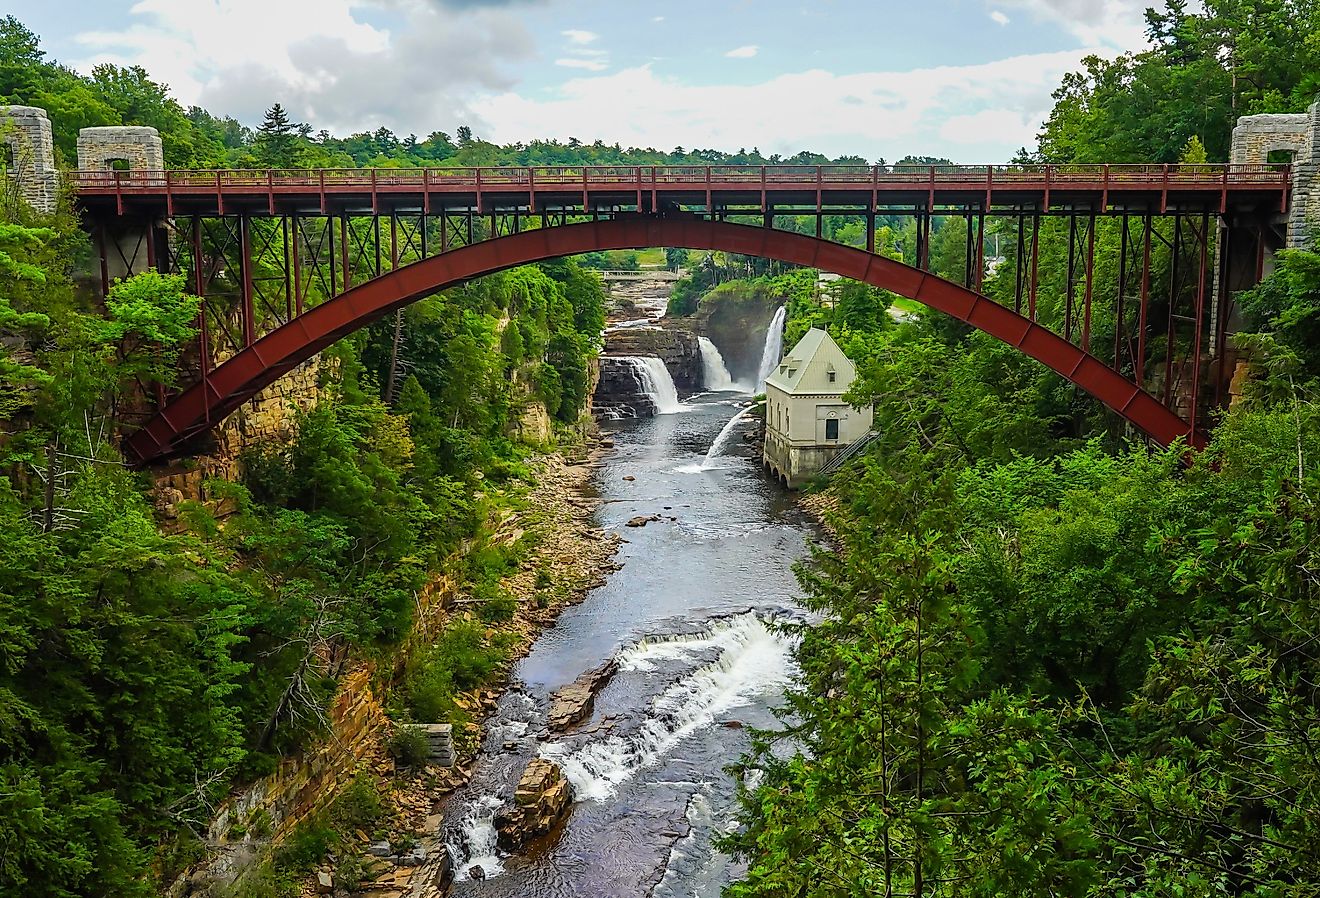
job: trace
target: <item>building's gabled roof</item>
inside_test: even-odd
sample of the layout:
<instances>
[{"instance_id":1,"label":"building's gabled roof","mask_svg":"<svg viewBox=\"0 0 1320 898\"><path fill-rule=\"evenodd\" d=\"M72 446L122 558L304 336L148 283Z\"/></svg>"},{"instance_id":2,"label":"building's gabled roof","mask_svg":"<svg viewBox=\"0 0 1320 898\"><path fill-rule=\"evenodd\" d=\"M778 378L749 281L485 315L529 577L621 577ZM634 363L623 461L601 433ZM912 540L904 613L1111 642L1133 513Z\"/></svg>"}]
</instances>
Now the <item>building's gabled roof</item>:
<instances>
[{"instance_id":1,"label":"building's gabled roof","mask_svg":"<svg viewBox=\"0 0 1320 898\"><path fill-rule=\"evenodd\" d=\"M766 383L788 393L805 394L841 394L847 390L856 375L855 366L825 330L812 327L785 356L767 378ZM832 383L828 377L831 371L836 375Z\"/></svg>"}]
</instances>

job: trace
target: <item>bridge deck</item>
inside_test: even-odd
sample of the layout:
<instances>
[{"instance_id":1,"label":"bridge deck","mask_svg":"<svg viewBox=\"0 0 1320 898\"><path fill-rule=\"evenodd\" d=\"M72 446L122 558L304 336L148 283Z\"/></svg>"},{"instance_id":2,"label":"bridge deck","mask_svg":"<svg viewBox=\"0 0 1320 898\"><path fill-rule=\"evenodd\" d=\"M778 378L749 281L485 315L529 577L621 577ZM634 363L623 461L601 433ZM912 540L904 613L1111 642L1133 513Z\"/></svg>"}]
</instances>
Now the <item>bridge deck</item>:
<instances>
[{"instance_id":1,"label":"bridge deck","mask_svg":"<svg viewBox=\"0 0 1320 898\"><path fill-rule=\"evenodd\" d=\"M171 171L81 171L70 174L80 203L87 209L113 208L113 214L185 214L386 213L404 211L479 213L513 209L550 210L635 209L646 212L683 206L760 212L878 211L962 206L980 209L1084 210L1093 213L1178 210L1223 212L1231 209L1286 210L1291 173L1287 165L1206 165L931 166L708 166L581 167Z\"/></svg>"}]
</instances>

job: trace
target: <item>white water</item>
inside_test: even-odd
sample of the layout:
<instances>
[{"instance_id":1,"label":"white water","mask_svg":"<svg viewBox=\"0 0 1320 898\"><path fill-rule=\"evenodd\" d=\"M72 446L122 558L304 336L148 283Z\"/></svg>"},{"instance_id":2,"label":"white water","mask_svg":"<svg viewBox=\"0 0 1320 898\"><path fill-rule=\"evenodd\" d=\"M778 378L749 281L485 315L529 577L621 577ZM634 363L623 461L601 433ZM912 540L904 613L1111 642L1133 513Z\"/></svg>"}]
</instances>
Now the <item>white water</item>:
<instances>
[{"instance_id":1,"label":"white water","mask_svg":"<svg viewBox=\"0 0 1320 898\"><path fill-rule=\"evenodd\" d=\"M485 795L469 806L460 822L460 836L458 841L447 846L455 865L455 880L462 881L470 879L470 871L473 866L480 866L487 879L505 872L497 848L497 832L494 825L495 814L503 803L498 796Z\"/></svg>"},{"instance_id":2,"label":"white water","mask_svg":"<svg viewBox=\"0 0 1320 898\"><path fill-rule=\"evenodd\" d=\"M670 414L685 410L679 399L675 385L667 368L661 359L654 357L623 357L637 371L645 393L656 405L658 414Z\"/></svg>"},{"instance_id":3,"label":"white water","mask_svg":"<svg viewBox=\"0 0 1320 898\"><path fill-rule=\"evenodd\" d=\"M699 336L698 341L702 358L704 386L708 392L750 392L745 385L734 381L717 346L707 337Z\"/></svg>"},{"instance_id":4,"label":"white water","mask_svg":"<svg viewBox=\"0 0 1320 898\"><path fill-rule=\"evenodd\" d=\"M754 406L749 406L740 411L727 422L712 443L701 466L702 470L709 470L716 467L715 460L722 454L738 423L751 412Z\"/></svg>"},{"instance_id":5,"label":"white water","mask_svg":"<svg viewBox=\"0 0 1320 898\"><path fill-rule=\"evenodd\" d=\"M609 735L572 748L562 741L543 745L540 754L558 763L573 786L575 800L604 801L615 794L619 786L646 768L661 762L685 737L713 725L721 714L751 702L756 696L781 692L794 676L793 642L783 634L772 632L765 620L749 611L720 622L702 634L644 639L617 655L621 672L650 672L662 663L693 663L713 651L718 656L681 677L654 698L638 730L624 735Z\"/></svg>"},{"instance_id":6,"label":"white water","mask_svg":"<svg viewBox=\"0 0 1320 898\"><path fill-rule=\"evenodd\" d=\"M781 306L776 312L769 325L758 372L757 385L758 389L763 388L766 379L774 370L781 358L783 346L783 333L786 314L786 306Z\"/></svg>"}]
</instances>

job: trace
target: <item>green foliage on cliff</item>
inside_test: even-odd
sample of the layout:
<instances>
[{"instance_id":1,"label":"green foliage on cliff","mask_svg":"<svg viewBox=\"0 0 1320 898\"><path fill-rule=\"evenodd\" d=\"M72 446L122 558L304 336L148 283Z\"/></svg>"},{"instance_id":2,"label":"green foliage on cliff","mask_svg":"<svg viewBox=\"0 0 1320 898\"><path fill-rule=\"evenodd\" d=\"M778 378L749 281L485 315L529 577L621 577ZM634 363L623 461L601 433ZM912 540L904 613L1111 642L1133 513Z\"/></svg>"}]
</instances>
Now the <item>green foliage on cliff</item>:
<instances>
[{"instance_id":1,"label":"green foliage on cliff","mask_svg":"<svg viewBox=\"0 0 1320 898\"><path fill-rule=\"evenodd\" d=\"M1320 412L1315 351L1320 255L1294 251L1281 254L1273 277L1237 297L1252 333L1237 337L1255 364L1246 399L1223 417L1210 449L1186 467L1181 447L1155 453L1122 443L1113 421L1070 385L998 342L929 313L873 336L849 398L874 405L879 440L832 483L837 551L819 550L801 572L808 606L822 614L820 625L800 628L803 685L791 694L782 737L764 733L743 765L760 767L765 779L743 797L741 827L725 844L750 864L747 879L726 889L728 896L942 895L1179 895L1302 896L1320 890L1320 767L1313 749L1319 731L1320 583L1314 574L1320 548ZM1150 17L1155 49L1111 62L1088 60L1086 72L1066 79L1040 141L1047 161L1188 160L1224 157L1234 114L1295 109L1311 100L1316 4L1211 4L1195 14L1176 2ZM1057 329L1067 308L1065 222L1042 227L1040 318ZM935 233L931 256L935 271L958 282L969 276L966 232L956 218ZM1007 229L983 290L1012 307L1016 234ZM1096 232L1098 284L1112 283L1120 235L1103 222ZM790 328L836 324L815 299L790 300ZM1111 315L1092 321L1092 345L1106 347L1136 331ZM1295 58L1278 55L1276 40L1306 45ZM1154 347L1167 338L1158 322L1147 332ZM1168 260L1156 254L1156 278L1169 277Z\"/></svg>"}]
</instances>

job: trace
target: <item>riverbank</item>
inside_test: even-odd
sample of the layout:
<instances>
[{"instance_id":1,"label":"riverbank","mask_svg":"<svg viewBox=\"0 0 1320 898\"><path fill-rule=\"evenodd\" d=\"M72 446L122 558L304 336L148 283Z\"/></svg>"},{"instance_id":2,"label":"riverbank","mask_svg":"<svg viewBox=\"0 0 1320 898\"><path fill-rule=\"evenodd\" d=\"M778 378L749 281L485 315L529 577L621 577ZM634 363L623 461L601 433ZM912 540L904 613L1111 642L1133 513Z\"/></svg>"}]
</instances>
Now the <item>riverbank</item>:
<instances>
[{"instance_id":1,"label":"riverbank","mask_svg":"<svg viewBox=\"0 0 1320 898\"><path fill-rule=\"evenodd\" d=\"M602 423L618 445L596 472L600 525L625 537L618 557L625 565L544 631L514 672L516 687L505 692L489 725L472 780L445 802L446 840L456 864L455 898L566 898L578 895L623 898L713 895L738 874L738 863L715 849L716 837L733 815L740 776L725 769L750 746L750 729L775 727L774 711L794 673L791 638L775 630L774 621L802 618L791 564L805 555L811 530L788 494L761 476L755 447L741 439L720 439L730 420L743 412L746 396L709 394L687 400L679 410L650 418ZM499 842L500 809L513 801L525 772L538 758L558 765L572 787L572 810L552 831L512 851ZM563 695L600 669L612 669L577 724L559 725Z\"/></svg>"},{"instance_id":2,"label":"riverbank","mask_svg":"<svg viewBox=\"0 0 1320 898\"><path fill-rule=\"evenodd\" d=\"M390 732L377 732L361 770L376 783L385 809L376 833L362 835L364 841L383 832L390 833L391 849L406 848L411 866L368 858L364 870L368 877L351 893L330 880L331 893L390 898L444 895L450 874L437 805L471 778L486 719L508 687L510 670L531 648L537 636L565 610L604 583L607 575L619 568L613 561L620 539L596 525L593 517L600 501L592 495L591 478L613 443L604 439L575 456L547 455L530 460L535 485L494 525L490 543L520 548L524 554L517 570L500 583L517 600L513 619L490 629L511 640L506 667L493 684L456 697L456 705L473 719L455 741L459 751L453 767L406 768L395 762L387 750ZM321 868L304 887L302 895L325 894L326 880L318 874L333 874L329 868ZM469 616L466 597L458 596L444 615L451 620Z\"/></svg>"}]
</instances>

